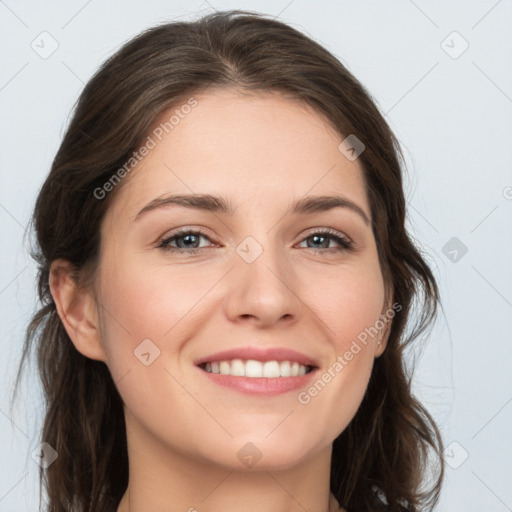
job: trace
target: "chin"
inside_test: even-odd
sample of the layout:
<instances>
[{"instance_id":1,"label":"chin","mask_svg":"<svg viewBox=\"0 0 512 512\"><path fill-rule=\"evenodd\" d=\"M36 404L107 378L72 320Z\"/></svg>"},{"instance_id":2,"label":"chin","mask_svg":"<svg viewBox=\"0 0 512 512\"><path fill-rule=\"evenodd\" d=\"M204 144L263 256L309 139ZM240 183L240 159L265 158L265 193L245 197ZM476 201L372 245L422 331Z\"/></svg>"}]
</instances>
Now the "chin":
<instances>
[{"instance_id":1,"label":"chin","mask_svg":"<svg viewBox=\"0 0 512 512\"><path fill-rule=\"evenodd\" d=\"M268 437L263 436L257 437L244 436L231 439L224 445L215 443L215 453L203 454L209 459L210 463L223 467L231 471L247 472L268 471L282 471L295 467L310 458L316 455L324 449L330 448L330 444L326 442L324 446L319 443L314 445L306 435L302 438L287 436L283 437L272 434Z\"/></svg>"}]
</instances>

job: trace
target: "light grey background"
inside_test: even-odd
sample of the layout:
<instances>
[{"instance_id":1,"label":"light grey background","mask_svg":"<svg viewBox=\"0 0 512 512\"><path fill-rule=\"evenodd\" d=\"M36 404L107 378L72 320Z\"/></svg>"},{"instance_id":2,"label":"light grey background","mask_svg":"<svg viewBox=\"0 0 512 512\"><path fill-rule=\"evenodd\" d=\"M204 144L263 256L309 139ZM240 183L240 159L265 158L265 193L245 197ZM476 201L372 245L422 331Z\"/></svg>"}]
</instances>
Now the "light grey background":
<instances>
[{"instance_id":1,"label":"light grey background","mask_svg":"<svg viewBox=\"0 0 512 512\"><path fill-rule=\"evenodd\" d=\"M0 466L0 511L24 512L38 510L38 467L30 455L39 443L41 396L34 366L27 372L18 408L9 416L10 393L26 325L35 307L35 268L22 241L36 195L47 173L62 136L73 104L86 82L104 60L124 42L153 23L231 8L247 9L275 15L311 36L332 51L371 92L402 144L408 163L405 184L409 207L408 226L432 266L440 284L444 308L422 351L416 354L415 391L440 425L446 446L447 474L438 511L512 511L512 438L509 432L512 418L512 270L512 1L336 1L308 2L300 0L230 2L222 0L200 1L51 1L47 2L0 0L0 102L1 110L0 213L1 245L0 258L1 364L0 437L3 462ZM59 47L48 56L53 44Z\"/></svg>"}]
</instances>

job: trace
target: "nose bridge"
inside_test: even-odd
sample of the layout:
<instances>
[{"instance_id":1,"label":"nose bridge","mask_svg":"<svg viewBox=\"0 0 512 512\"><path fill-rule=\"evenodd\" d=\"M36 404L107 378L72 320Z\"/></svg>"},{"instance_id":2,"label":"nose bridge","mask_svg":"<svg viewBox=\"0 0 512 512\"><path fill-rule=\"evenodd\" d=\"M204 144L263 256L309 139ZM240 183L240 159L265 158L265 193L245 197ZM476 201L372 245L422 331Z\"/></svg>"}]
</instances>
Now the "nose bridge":
<instances>
[{"instance_id":1,"label":"nose bridge","mask_svg":"<svg viewBox=\"0 0 512 512\"><path fill-rule=\"evenodd\" d=\"M278 320L283 317L295 316L300 303L293 288L293 272L285 250L276 241L272 231L268 232L263 231L259 234L248 236L240 242L236 248L235 268L233 270L233 286L228 303L228 313L233 320L241 315L255 317L261 322L269 323Z\"/></svg>"}]
</instances>

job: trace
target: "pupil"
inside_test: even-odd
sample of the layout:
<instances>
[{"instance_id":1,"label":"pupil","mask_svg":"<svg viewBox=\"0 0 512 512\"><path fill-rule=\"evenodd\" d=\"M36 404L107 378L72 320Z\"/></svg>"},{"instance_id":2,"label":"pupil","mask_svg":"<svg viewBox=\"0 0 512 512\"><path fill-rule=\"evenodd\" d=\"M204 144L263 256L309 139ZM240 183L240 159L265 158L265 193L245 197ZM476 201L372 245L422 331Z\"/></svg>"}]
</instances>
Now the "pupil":
<instances>
[{"instance_id":1,"label":"pupil","mask_svg":"<svg viewBox=\"0 0 512 512\"><path fill-rule=\"evenodd\" d=\"M318 242L319 238L321 240L326 238L323 236L313 235L313 240L316 242ZM325 245L324 243L323 245Z\"/></svg>"},{"instance_id":2,"label":"pupil","mask_svg":"<svg viewBox=\"0 0 512 512\"><path fill-rule=\"evenodd\" d=\"M196 238L195 235L191 234L189 234L187 235L182 236L182 238L185 242L185 246L188 247L190 247L190 243L189 245L186 241L188 238L190 242L191 237L192 239Z\"/></svg>"}]
</instances>

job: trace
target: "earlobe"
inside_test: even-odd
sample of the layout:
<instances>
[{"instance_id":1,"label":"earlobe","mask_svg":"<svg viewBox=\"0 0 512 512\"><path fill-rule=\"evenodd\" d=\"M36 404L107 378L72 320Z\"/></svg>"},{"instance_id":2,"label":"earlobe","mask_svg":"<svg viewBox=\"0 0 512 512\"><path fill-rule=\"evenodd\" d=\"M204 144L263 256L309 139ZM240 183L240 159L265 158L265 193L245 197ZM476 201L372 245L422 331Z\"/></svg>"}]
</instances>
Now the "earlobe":
<instances>
[{"instance_id":1,"label":"earlobe","mask_svg":"<svg viewBox=\"0 0 512 512\"><path fill-rule=\"evenodd\" d=\"M91 292L79 289L72 272L73 268L69 261L62 259L52 261L49 278L50 290L56 305L57 312L68 335L78 351L89 358L106 362L106 355L101 342L97 310L95 300Z\"/></svg>"},{"instance_id":2,"label":"earlobe","mask_svg":"<svg viewBox=\"0 0 512 512\"><path fill-rule=\"evenodd\" d=\"M385 319L384 321L385 325L381 332L379 337L375 346L375 356L376 358L381 356L385 350L387 345L388 340L392 322L392 318L388 318L388 312L393 308L390 302L385 310L384 308L382 315L381 313L381 318Z\"/></svg>"},{"instance_id":3,"label":"earlobe","mask_svg":"<svg viewBox=\"0 0 512 512\"><path fill-rule=\"evenodd\" d=\"M380 357L386 349L388 338L390 326L389 327L381 338L379 338L375 346L375 357Z\"/></svg>"}]
</instances>

